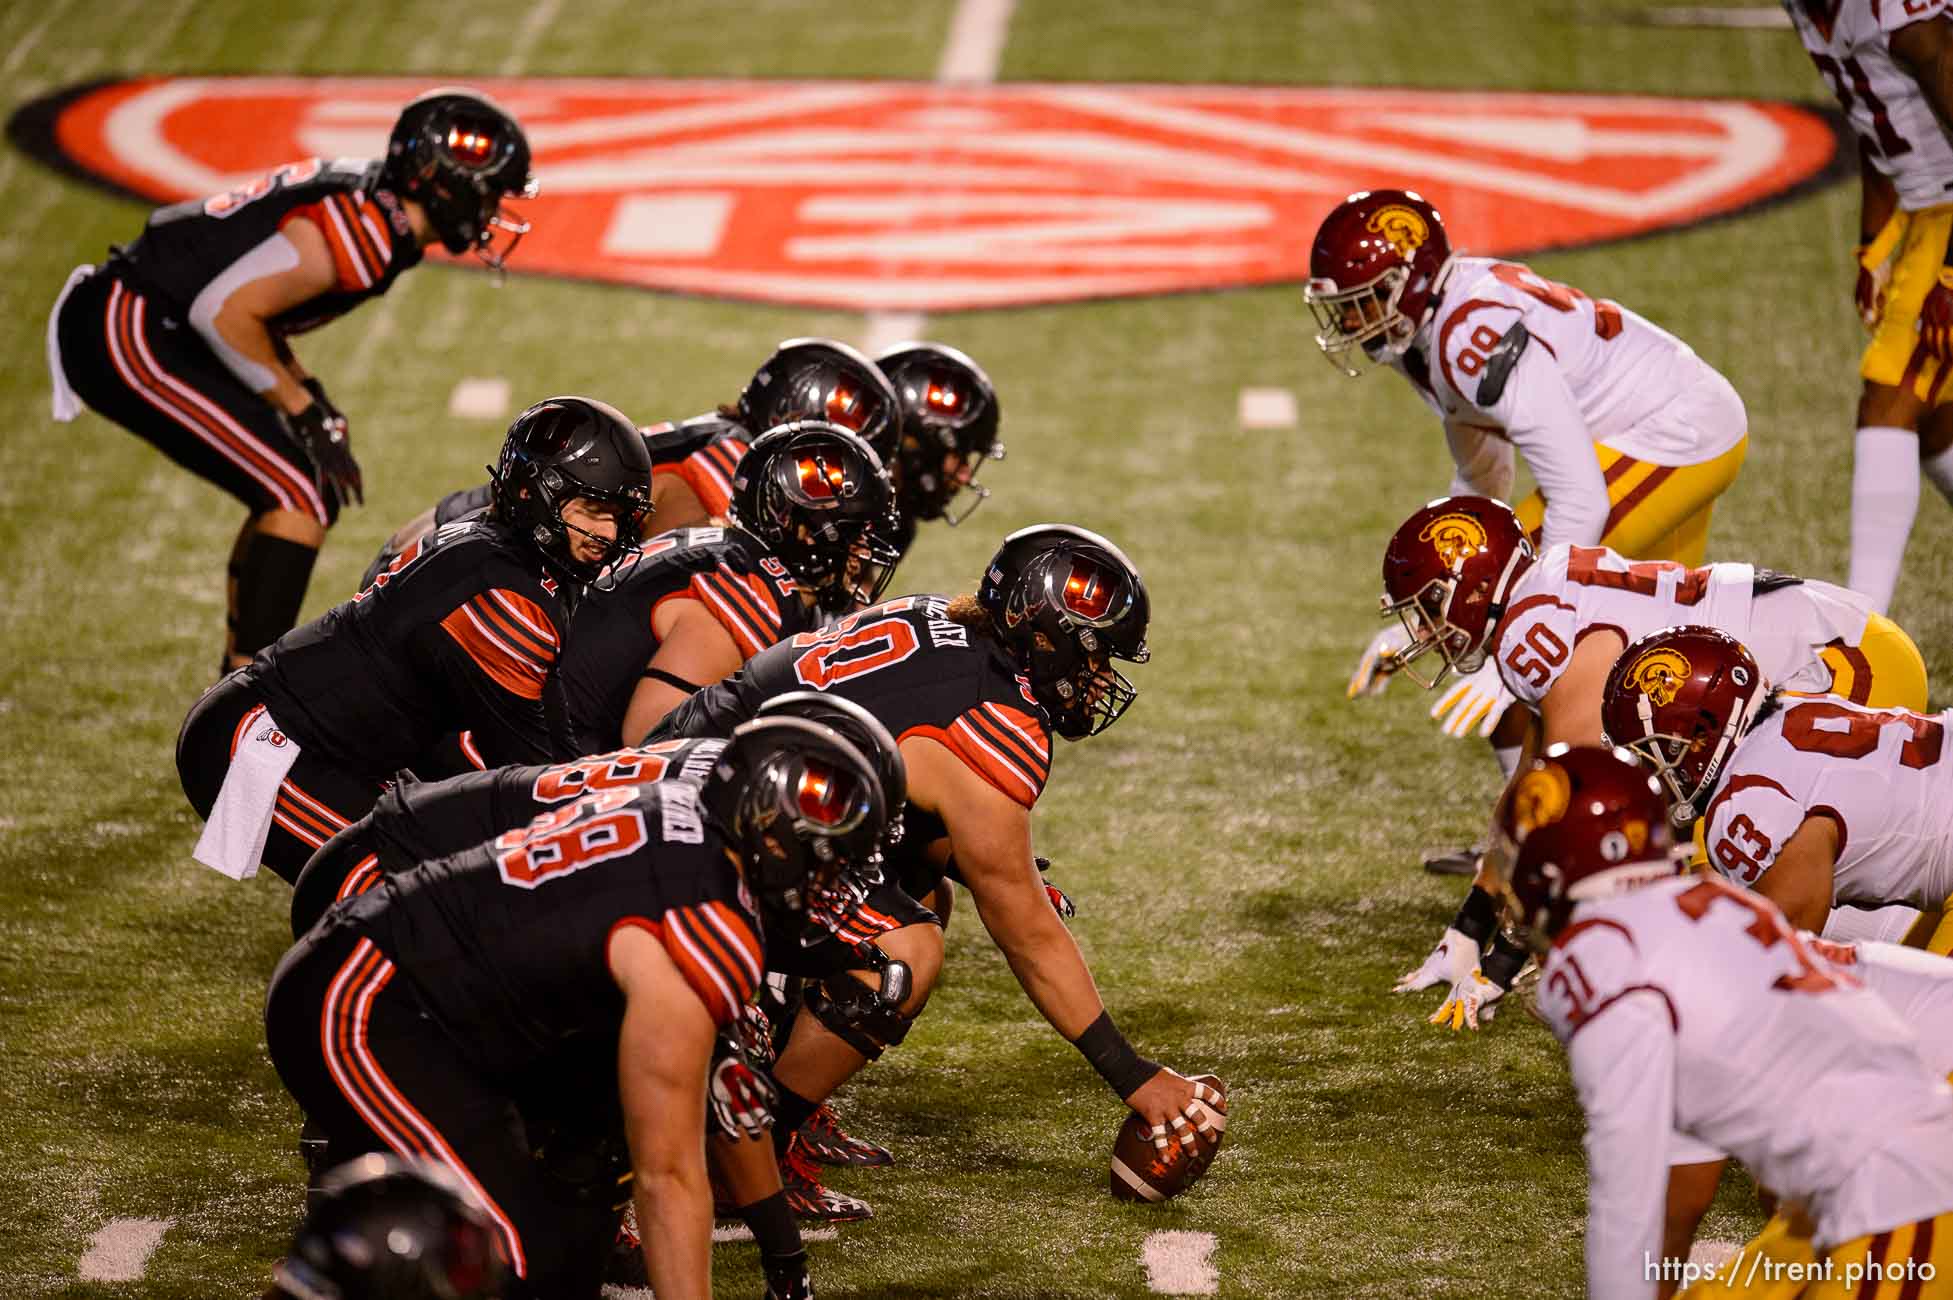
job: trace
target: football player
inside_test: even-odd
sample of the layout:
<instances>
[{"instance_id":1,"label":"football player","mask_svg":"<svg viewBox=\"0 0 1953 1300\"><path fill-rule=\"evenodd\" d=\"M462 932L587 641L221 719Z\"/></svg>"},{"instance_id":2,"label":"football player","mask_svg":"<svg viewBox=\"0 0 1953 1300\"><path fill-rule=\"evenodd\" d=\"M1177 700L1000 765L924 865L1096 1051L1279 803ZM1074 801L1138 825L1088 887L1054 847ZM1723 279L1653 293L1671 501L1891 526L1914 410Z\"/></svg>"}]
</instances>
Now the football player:
<instances>
[{"instance_id":1,"label":"football player","mask_svg":"<svg viewBox=\"0 0 1953 1300\"><path fill-rule=\"evenodd\" d=\"M1848 584L1884 611L1891 600L1918 503L1921 472L1953 501L1953 411L1946 410L1953 360L1953 169L1953 14L1943 0L1880 4L1880 0L1783 0L1805 48L1838 101L1857 139L1862 184L1854 302L1872 338L1861 356L1851 501L1851 558Z\"/></svg>"},{"instance_id":2,"label":"football player","mask_svg":"<svg viewBox=\"0 0 1953 1300\"><path fill-rule=\"evenodd\" d=\"M908 769L908 808L899 869L868 901L884 915L876 927L849 937L879 949L906 967L902 988L866 972L812 984L774 1071L781 1093L776 1145L782 1146L835 1087L905 1037L933 988L944 955L941 922L922 902L938 889L950 856L985 925L1034 1005L1088 1060L1126 1104L1151 1123L1157 1141L1194 1142L1192 1081L1139 1056L1106 1012L1081 953L1043 886L1031 850L1031 813L1049 774L1051 733L1075 740L1102 732L1123 714L1137 694L1114 661L1145 662L1149 603L1139 572L1110 541L1082 529L1047 524L1012 533L990 562L975 596L906 596L860 612L819 633L803 634L757 655L737 673L678 706L652 737L723 735L775 695L812 688L862 705L897 737Z\"/></svg>"},{"instance_id":3,"label":"football player","mask_svg":"<svg viewBox=\"0 0 1953 1300\"><path fill-rule=\"evenodd\" d=\"M565 630L581 590L636 546L649 513L649 464L635 426L611 406L582 397L562 397L531 406L511 423L498 463L492 512L433 533L358 595L279 639L210 690L191 709L178 738L177 764L186 794L206 824L196 859L240 880L266 864L288 883L324 841L371 808L389 780L447 735L467 731L486 766L553 761L575 756L563 722L557 669Z\"/></svg>"},{"instance_id":4,"label":"football player","mask_svg":"<svg viewBox=\"0 0 1953 1300\"><path fill-rule=\"evenodd\" d=\"M1544 957L1538 1009L1564 1047L1587 1121L1588 1205L1585 1253L1589 1296L1650 1298L1659 1292L1648 1264L1686 1253L1691 1232L1667 1233L1672 1183L1697 1171L1707 1153L1726 1153L1745 1162L1760 1183L1810 1221L1812 1244L1829 1271L1805 1296L1840 1297L1880 1290L1902 1275L1906 1295L1953 1297L1953 1103L1942 1070L1888 1001L1853 973L1818 957L1769 901L1715 879L1679 874L1665 806L1653 778L1622 753L1556 747L1524 769L1500 824L1516 847L1510 887L1531 943ZM1867 1266L1907 1272L1866 1276Z\"/></svg>"},{"instance_id":5,"label":"football player","mask_svg":"<svg viewBox=\"0 0 1953 1300\"><path fill-rule=\"evenodd\" d=\"M263 1300L500 1300L507 1294L508 1274L487 1212L464 1184L437 1164L374 1153L358 1157L326 1175L311 1195L309 1208L286 1256L273 1268L274 1281Z\"/></svg>"},{"instance_id":6,"label":"football player","mask_svg":"<svg viewBox=\"0 0 1953 1300\"><path fill-rule=\"evenodd\" d=\"M242 665L294 625L320 545L343 506L363 501L363 475L350 450L347 420L293 353L289 340L383 293L437 241L455 255L471 251L497 269L528 227L503 211L503 199L533 195L529 145L513 117L472 90L443 89L419 97L400 114L383 160L307 160L287 165L242 190L157 210L135 242L113 250L104 267L78 267L58 298L47 326L56 420L73 420L83 402L245 504L248 514L230 555L224 672Z\"/></svg>"},{"instance_id":7,"label":"football player","mask_svg":"<svg viewBox=\"0 0 1953 1300\"><path fill-rule=\"evenodd\" d=\"M1841 697L1802 698L1775 691L1741 642L1707 628L1678 626L1639 638L1617 659L1603 687L1602 726L1606 739L1634 751L1653 766L1669 797L1677 827L1701 826L1708 862L1730 880L1767 896L1801 929L1823 933L1835 906L1875 909L1897 904L1943 914L1953 891L1953 759L1942 760L1949 715L1875 708ZM1943 956L1953 942L1953 925L1927 942Z\"/></svg>"},{"instance_id":8,"label":"football player","mask_svg":"<svg viewBox=\"0 0 1953 1300\"><path fill-rule=\"evenodd\" d=\"M661 530L710 525L725 516L732 498L734 472L756 434L799 419L836 423L865 439L886 467L902 437L901 408L883 373L855 349L833 340L802 338L783 341L748 382L735 404L676 424L662 423L642 430L653 467L653 503ZM489 504L491 485L485 484L451 493L393 534L368 569L363 585L429 530L480 511Z\"/></svg>"},{"instance_id":9,"label":"football player","mask_svg":"<svg viewBox=\"0 0 1953 1300\"><path fill-rule=\"evenodd\" d=\"M755 441L733 471L729 526L665 531L577 610L561 673L580 751L591 753L639 741L668 711L702 686L718 681L768 645L817 626L821 615L851 612L880 598L900 555L886 536L893 495L879 458L866 442L840 426L810 419L773 428Z\"/></svg>"},{"instance_id":10,"label":"football player","mask_svg":"<svg viewBox=\"0 0 1953 1300\"><path fill-rule=\"evenodd\" d=\"M1735 477L1746 455L1747 421L1742 402L1727 380L1683 342L1625 307L1542 277L1524 264L1454 254L1438 211L1414 192L1378 189L1351 195L1323 220L1312 248L1307 297L1321 328L1315 340L1331 361L1353 376L1364 361L1397 370L1441 420L1455 466L1451 491L1509 499L1517 446L1538 486L1517 512L1537 545L1605 546L1630 558L1702 563L1714 503ZM1432 709L1449 734L1491 737L1507 777L1517 763L1518 716L1494 734L1513 701L1490 668L1455 681ZM1385 687L1406 641L1394 626L1373 639L1347 689L1353 698Z\"/></svg>"},{"instance_id":11,"label":"football player","mask_svg":"<svg viewBox=\"0 0 1953 1300\"><path fill-rule=\"evenodd\" d=\"M904 554L912 543L918 522L941 518L952 527L961 524L991 493L975 478L984 460L1004 460L1006 449L997 437L1001 414L995 389L985 372L965 353L937 342L898 343L879 354L875 361L893 387L902 409L901 436L891 470L897 490L900 525L899 545ZM958 509L957 497L968 494Z\"/></svg>"},{"instance_id":12,"label":"football player","mask_svg":"<svg viewBox=\"0 0 1953 1300\"><path fill-rule=\"evenodd\" d=\"M1536 553L1518 517L1504 502L1462 495L1429 502L1398 528L1385 551L1383 612L1401 621L1407 642L1399 668L1429 690L1453 673L1472 673L1494 663L1504 685L1531 714L1523 746L1529 756L1548 743L1595 744L1601 739L1601 697L1606 675L1629 640L1685 621L1713 627L1735 636L1751 649L1764 676L1788 690L1835 692L1882 706L1924 707L1926 668L1912 639L1855 592L1735 562L1692 568L1670 561L1628 561L1609 548L1557 545ZM1493 933L1494 906L1481 871L1462 911L1430 958L1398 984L1401 992L1452 980L1453 993L1435 1018L1453 1024L1470 1023L1524 963L1521 950ZM1479 944L1495 942L1494 971L1469 970Z\"/></svg>"},{"instance_id":13,"label":"football player","mask_svg":"<svg viewBox=\"0 0 1953 1300\"><path fill-rule=\"evenodd\" d=\"M811 897L837 888L878 843L887 814L873 764L834 730L796 718L766 718L736 730L702 786L670 781L594 793L476 849L424 864L337 905L281 961L266 1004L267 1043L282 1080L337 1155L383 1150L444 1165L482 1200L525 1296L595 1296L619 1222L611 1198L566 1196L530 1124L515 1122L515 1080L543 1078L587 1044L615 1043L616 1073L559 1091L557 1106L572 1122L589 1113L615 1113L625 1137L649 1281L660 1297L709 1297L711 1198L704 1165L707 1078L716 1030L740 1019L761 975L761 926L799 927Z\"/></svg>"}]
</instances>

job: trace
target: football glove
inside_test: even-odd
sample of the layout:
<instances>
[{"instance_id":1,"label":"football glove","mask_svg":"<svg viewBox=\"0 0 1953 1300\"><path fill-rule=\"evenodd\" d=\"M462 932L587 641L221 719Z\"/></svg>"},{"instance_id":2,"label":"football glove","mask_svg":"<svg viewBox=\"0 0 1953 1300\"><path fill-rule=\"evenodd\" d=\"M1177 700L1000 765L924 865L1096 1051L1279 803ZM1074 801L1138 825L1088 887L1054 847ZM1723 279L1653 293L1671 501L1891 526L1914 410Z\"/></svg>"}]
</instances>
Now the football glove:
<instances>
[{"instance_id":1,"label":"football glove","mask_svg":"<svg viewBox=\"0 0 1953 1300\"><path fill-rule=\"evenodd\" d=\"M1475 673L1454 679L1430 710L1432 719L1440 719L1444 733L1455 738L1466 738L1472 734L1486 739L1492 735L1504 713L1516 700L1501 680L1496 663L1489 661Z\"/></svg>"},{"instance_id":2,"label":"football glove","mask_svg":"<svg viewBox=\"0 0 1953 1300\"><path fill-rule=\"evenodd\" d=\"M1478 1029L1481 1021L1489 1022L1496 1013L1495 1003L1507 991L1475 966L1464 978L1455 982L1445 1001L1429 1019L1428 1023L1456 1031L1462 1028Z\"/></svg>"},{"instance_id":3,"label":"football glove","mask_svg":"<svg viewBox=\"0 0 1953 1300\"><path fill-rule=\"evenodd\" d=\"M779 1095L768 1075L750 1065L742 1046L730 1032L721 1031L710 1075L709 1096L713 1121L723 1136L736 1141L743 1138L762 1139L774 1124L773 1107Z\"/></svg>"},{"instance_id":4,"label":"football glove","mask_svg":"<svg viewBox=\"0 0 1953 1300\"><path fill-rule=\"evenodd\" d=\"M1048 898L1057 914L1063 919L1068 920L1076 916L1075 904L1064 891L1046 879L1042 883ZM1041 875L1048 871L1051 864L1047 858L1034 856L1034 862Z\"/></svg>"},{"instance_id":5,"label":"football glove","mask_svg":"<svg viewBox=\"0 0 1953 1300\"><path fill-rule=\"evenodd\" d=\"M1937 281L1928 292L1920 311L1919 335L1921 344L1929 355L1943 362L1953 359L1953 266L1944 266L1939 269Z\"/></svg>"},{"instance_id":6,"label":"football glove","mask_svg":"<svg viewBox=\"0 0 1953 1300\"><path fill-rule=\"evenodd\" d=\"M1400 978L1392 990L1399 993L1421 990L1442 983L1458 984L1470 978L1477 969L1481 946L1461 931L1448 927L1442 940L1420 966Z\"/></svg>"},{"instance_id":7,"label":"football glove","mask_svg":"<svg viewBox=\"0 0 1953 1300\"><path fill-rule=\"evenodd\" d=\"M313 465L315 481L321 492L334 498L341 508L349 504L363 504L363 478L359 465L351 453L346 419L316 400L299 412L286 415L285 419L292 436L305 450Z\"/></svg>"},{"instance_id":8,"label":"football glove","mask_svg":"<svg viewBox=\"0 0 1953 1300\"><path fill-rule=\"evenodd\" d=\"M1381 694L1398 668L1397 655L1409 646L1409 634L1399 622L1385 627L1372 638L1346 688L1347 697L1353 699Z\"/></svg>"}]
</instances>

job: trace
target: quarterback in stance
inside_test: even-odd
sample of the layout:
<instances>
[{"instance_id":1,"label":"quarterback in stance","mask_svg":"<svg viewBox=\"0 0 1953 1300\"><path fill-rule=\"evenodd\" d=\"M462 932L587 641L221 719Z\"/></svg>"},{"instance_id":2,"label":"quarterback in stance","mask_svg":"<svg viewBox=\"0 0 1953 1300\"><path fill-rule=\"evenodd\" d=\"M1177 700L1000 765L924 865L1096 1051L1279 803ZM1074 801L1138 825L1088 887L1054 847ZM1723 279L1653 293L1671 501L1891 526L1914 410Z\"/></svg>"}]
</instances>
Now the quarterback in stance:
<instances>
[{"instance_id":1,"label":"quarterback in stance","mask_svg":"<svg viewBox=\"0 0 1953 1300\"><path fill-rule=\"evenodd\" d=\"M1601 1300L1665 1294L1663 1259L1685 1254L1689 1242L1664 1231L1672 1177L1722 1153L1740 1160L1805 1224L1825 1276L1801 1292L1807 1297L1953 1297L1953 1095L1920 1041L1887 1000L1850 971L1815 954L1770 902L1716 879L1679 874L1665 806L1651 774L1613 750L1557 747L1523 769L1500 826L1516 847L1510 887L1531 944L1544 955L1539 1011L1564 1047L1587 1122L1588 1210L1585 1244L1588 1294Z\"/></svg>"},{"instance_id":2,"label":"quarterback in stance","mask_svg":"<svg viewBox=\"0 0 1953 1300\"><path fill-rule=\"evenodd\" d=\"M48 347L56 420L73 420L83 403L153 444L172 460L240 500L249 511L229 557L223 672L239 667L295 624L319 547L343 506L363 501L363 478L350 449L347 420L296 358L288 340L382 294L438 240L451 253L473 252L497 269L527 227L502 211L503 198L533 195L529 145L516 121L491 101L468 90L433 90L407 106L394 126L384 160L297 161L240 190L157 210L138 239L114 250L104 267L76 269L48 319Z\"/></svg>"},{"instance_id":3,"label":"quarterback in stance","mask_svg":"<svg viewBox=\"0 0 1953 1300\"><path fill-rule=\"evenodd\" d=\"M1859 363L1863 386L1857 410L1851 501L1851 554L1848 584L1885 610L1892 597L1917 508L1922 470L1944 496L1953 501L1953 411L1946 410L1953 359L1953 186L1953 10L1942 0L1883 3L1879 0L1783 0L1800 38L1858 138L1861 188L1855 303L1871 337Z\"/></svg>"},{"instance_id":4,"label":"quarterback in stance","mask_svg":"<svg viewBox=\"0 0 1953 1300\"><path fill-rule=\"evenodd\" d=\"M1510 500L1516 446L1539 487L1517 507L1525 531L1540 545L1605 546L1632 558L1702 563L1714 503L1739 472L1747 447L1747 416L1732 386L1685 343L1625 307L1546 279L1523 264L1454 254L1438 211L1415 192L1378 189L1351 195L1322 221L1312 249L1307 298L1321 328L1315 340L1335 365L1356 376L1359 362L1377 363L1399 372L1442 422L1455 467L1450 491ZM1511 702L1490 670L1456 682L1434 709L1452 735L1491 735ZM1367 651L1349 688L1352 696L1381 691L1405 644L1400 630L1386 627ZM1501 734L1495 740L1507 776L1516 760L1516 740Z\"/></svg>"}]
</instances>

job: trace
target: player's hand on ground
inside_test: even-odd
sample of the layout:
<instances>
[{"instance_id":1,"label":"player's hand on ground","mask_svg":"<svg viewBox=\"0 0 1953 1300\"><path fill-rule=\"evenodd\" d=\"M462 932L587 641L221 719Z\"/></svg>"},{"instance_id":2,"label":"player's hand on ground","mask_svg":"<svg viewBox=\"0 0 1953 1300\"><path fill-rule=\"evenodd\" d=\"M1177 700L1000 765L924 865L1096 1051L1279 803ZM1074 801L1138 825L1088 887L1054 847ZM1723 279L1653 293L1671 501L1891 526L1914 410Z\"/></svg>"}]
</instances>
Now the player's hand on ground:
<instances>
[{"instance_id":1,"label":"player's hand on ground","mask_svg":"<svg viewBox=\"0 0 1953 1300\"><path fill-rule=\"evenodd\" d=\"M1449 736L1462 739L1474 734L1483 738L1491 737L1505 711L1517 701L1504 684L1494 663L1488 660L1476 673L1454 679L1430 710L1430 717L1442 720L1442 730Z\"/></svg>"},{"instance_id":2,"label":"player's hand on ground","mask_svg":"<svg viewBox=\"0 0 1953 1300\"><path fill-rule=\"evenodd\" d=\"M725 1137L735 1140L746 1138L757 1140L763 1139L774 1124L773 1106L778 1096L773 1084L763 1071L755 1070L738 1044L726 1033L721 1033L710 1073L709 1099L714 1124Z\"/></svg>"},{"instance_id":3,"label":"player's hand on ground","mask_svg":"<svg viewBox=\"0 0 1953 1300\"><path fill-rule=\"evenodd\" d=\"M1392 990L1400 993L1420 990L1440 984L1455 985L1471 976L1478 967L1480 946L1456 928L1447 928L1441 941L1420 966L1402 976Z\"/></svg>"},{"instance_id":4,"label":"player's hand on ground","mask_svg":"<svg viewBox=\"0 0 1953 1300\"><path fill-rule=\"evenodd\" d=\"M341 507L354 503L363 504L363 475L351 451L346 419L319 402L315 401L299 412L286 417L293 436L306 451L313 464L317 483L321 491L335 497Z\"/></svg>"},{"instance_id":5,"label":"player's hand on ground","mask_svg":"<svg viewBox=\"0 0 1953 1300\"><path fill-rule=\"evenodd\" d=\"M1397 655L1409 646L1409 636L1401 624L1392 623L1378 632L1366 648L1346 688L1347 697L1351 699L1381 694L1397 670Z\"/></svg>"},{"instance_id":6,"label":"player's hand on ground","mask_svg":"<svg viewBox=\"0 0 1953 1300\"><path fill-rule=\"evenodd\" d=\"M1953 358L1953 267L1942 267L1938 274L1938 280L1929 291L1921 308L1919 332L1921 344L1931 356L1943 362Z\"/></svg>"},{"instance_id":7,"label":"player's hand on ground","mask_svg":"<svg viewBox=\"0 0 1953 1300\"><path fill-rule=\"evenodd\" d=\"M1495 1004L1506 990L1474 967L1463 979L1455 983L1445 1001L1429 1019L1429 1023L1456 1031L1462 1028L1478 1029L1481 1021L1489 1022L1497 1012Z\"/></svg>"},{"instance_id":8,"label":"player's hand on ground","mask_svg":"<svg viewBox=\"0 0 1953 1300\"><path fill-rule=\"evenodd\" d=\"M1175 1140L1190 1148L1195 1145L1200 1125L1210 1122L1195 1103L1218 1100L1218 1094L1208 1085L1195 1082L1169 1068L1163 1067L1126 1099L1126 1104L1150 1125L1154 1147L1163 1150Z\"/></svg>"}]
</instances>

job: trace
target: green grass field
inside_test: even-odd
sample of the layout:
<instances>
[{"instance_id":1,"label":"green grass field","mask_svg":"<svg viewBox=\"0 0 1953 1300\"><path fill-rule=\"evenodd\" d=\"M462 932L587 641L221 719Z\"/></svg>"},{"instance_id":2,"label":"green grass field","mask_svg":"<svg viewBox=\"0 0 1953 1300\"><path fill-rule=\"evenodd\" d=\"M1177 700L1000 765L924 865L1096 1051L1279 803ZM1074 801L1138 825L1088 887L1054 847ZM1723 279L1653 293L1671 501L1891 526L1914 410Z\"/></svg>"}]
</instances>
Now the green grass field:
<instances>
[{"instance_id":1,"label":"green grass field","mask_svg":"<svg viewBox=\"0 0 1953 1300\"><path fill-rule=\"evenodd\" d=\"M968 908L955 922L944 983L915 1034L843 1095L850 1125L897 1148L897 1168L836 1179L879 1212L813 1252L823 1296L1141 1297L1140 1242L1158 1227L1214 1232L1221 1295L1566 1296L1580 1291L1584 1180L1578 1110L1550 1036L1516 1012L1469 1038L1425 1026L1437 993L1395 999L1390 981L1428 951L1460 891L1415 869L1421 850L1474 835L1497 783L1483 746L1445 741L1407 686L1359 707L1342 685L1372 626L1378 557L1391 526L1449 477L1438 428L1402 383L1344 381L1314 356L1300 291L1281 288L932 318L929 333L971 351L999 383L1011 460L985 471L998 496L962 530L927 529L898 587L960 591L1009 527L1070 518L1119 538L1145 571L1154 598L1153 663L1134 672L1142 698L1115 731L1059 754L1037 839L1082 910L1074 925L1114 1015L1147 1054L1233 1085L1229 1147L1198 1191L1163 1209L1120 1207L1104 1194L1105 1156L1121 1108L1025 1000ZM270 876L237 886L189 861L197 825L173 774L172 738L217 663L223 557L240 515L233 503L100 418L50 423L41 342L46 311L68 268L135 234L145 209L59 177L11 150L0 154L0 785L0 1296L253 1295L294 1227L302 1192L293 1109L262 1052L261 993L286 937L287 889ZM950 0L780 0L443 6L400 0L262 6L235 0L58 0L0 9L0 81L12 105L72 81L139 71L929 78L950 25ZM371 491L335 532L315 576L307 616L344 597L382 536L444 489L473 481L500 428L444 414L457 376L506 376L520 402L556 391L591 392L645 418L690 415L732 395L775 340L800 333L859 338L860 317L657 296L616 288L428 270L302 347L351 417ZM1019 0L1003 56L1004 79L1365 84L1762 96L1829 102L1787 31L1671 31L1623 22L1642 7L1617 0L1441 2ZM1843 580L1857 340L1848 291L1856 193L1834 186L1726 222L1538 260L1541 271L1633 306L1681 334L1737 384L1751 413L1751 458L1718 510L1712 554ZM1916 636L1938 681L1953 673L1953 518L1929 490L1893 612ZM121 1216L175 1220L140 1283L81 1283L75 1270L92 1233ZM1303 416L1292 434L1241 433L1234 402L1246 385L1293 389ZM1703 1235L1739 1240L1759 1222L1749 1184L1733 1177ZM759 1293L749 1248L719 1248L719 1294Z\"/></svg>"}]
</instances>

